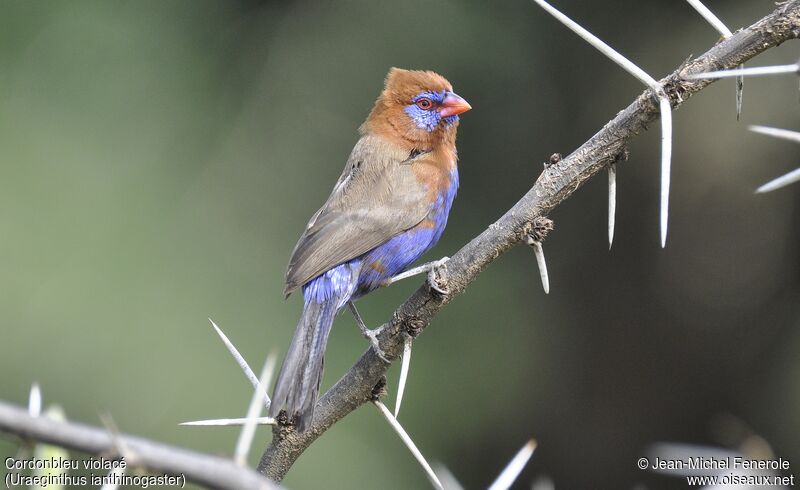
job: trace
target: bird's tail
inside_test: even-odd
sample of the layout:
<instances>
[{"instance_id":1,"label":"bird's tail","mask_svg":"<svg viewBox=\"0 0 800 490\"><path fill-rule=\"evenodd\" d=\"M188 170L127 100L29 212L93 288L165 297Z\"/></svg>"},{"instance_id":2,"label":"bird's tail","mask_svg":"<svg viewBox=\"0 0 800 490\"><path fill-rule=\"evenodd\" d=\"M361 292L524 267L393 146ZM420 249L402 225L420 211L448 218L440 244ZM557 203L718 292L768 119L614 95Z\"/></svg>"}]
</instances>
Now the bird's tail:
<instances>
[{"instance_id":1,"label":"bird's tail","mask_svg":"<svg viewBox=\"0 0 800 490\"><path fill-rule=\"evenodd\" d=\"M337 310L337 298L334 297L322 302L306 301L302 315L296 329L276 382L269 414L273 417L285 406L288 414L300 432L304 432L310 426L313 416L313 411L318 397L323 368L325 350L328 338Z\"/></svg>"}]
</instances>

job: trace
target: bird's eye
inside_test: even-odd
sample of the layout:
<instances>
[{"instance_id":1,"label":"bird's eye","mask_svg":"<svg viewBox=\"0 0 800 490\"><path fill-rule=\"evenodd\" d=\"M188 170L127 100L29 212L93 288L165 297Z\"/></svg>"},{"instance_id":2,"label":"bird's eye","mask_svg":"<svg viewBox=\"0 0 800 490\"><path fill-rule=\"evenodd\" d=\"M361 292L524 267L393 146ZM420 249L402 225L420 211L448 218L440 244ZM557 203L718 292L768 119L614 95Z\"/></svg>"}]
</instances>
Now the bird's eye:
<instances>
[{"instance_id":1,"label":"bird's eye","mask_svg":"<svg viewBox=\"0 0 800 490\"><path fill-rule=\"evenodd\" d=\"M432 101L428 98L420 98L420 99L416 101L416 104L420 109L427 110L431 109L433 105Z\"/></svg>"}]
</instances>

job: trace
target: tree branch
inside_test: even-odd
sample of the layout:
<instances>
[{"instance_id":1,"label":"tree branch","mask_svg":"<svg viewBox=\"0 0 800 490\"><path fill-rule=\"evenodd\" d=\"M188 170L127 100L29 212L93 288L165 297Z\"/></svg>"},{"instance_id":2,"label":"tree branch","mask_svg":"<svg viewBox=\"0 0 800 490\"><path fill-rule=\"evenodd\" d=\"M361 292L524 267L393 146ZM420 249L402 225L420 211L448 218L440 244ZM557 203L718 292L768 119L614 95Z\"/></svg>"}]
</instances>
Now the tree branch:
<instances>
[{"instance_id":1,"label":"tree branch","mask_svg":"<svg viewBox=\"0 0 800 490\"><path fill-rule=\"evenodd\" d=\"M60 422L44 417L31 417L27 411L4 402L0 402L0 432L15 434L25 440L40 441L94 455L108 455L119 456L117 445L124 446L131 455L122 455L130 466L140 467L159 474L184 475L187 480L211 488L238 490L246 489L259 490L270 490L280 488L249 468L235 465L233 461L127 435L112 436L108 430L97 428L74 422Z\"/></svg>"},{"instance_id":2,"label":"tree branch","mask_svg":"<svg viewBox=\"0 0 800 490\"><path fill-rule=\"evenodd\" d=\"M485 267L523 239L535 218L545 215L567 198L589 179L615 161L625 150L626 144L660 116L657 101L652 90L647 90L572 154L544 170L532 188L504 215L455 254L447 264L449 295L442 297L425 284L396 310L379 337L381 347L389 360L395 360L402 351L405 335L415 336L427 327L436 314L466 288ZM318 402L310 430L302 435L286 424L285 416L273 429L273 439L263 454L258 470L274 481L281 481L302 452L329 428L358 407L373 398L373 389L390 367L369 349L357 362ZM760 53L800 35L800 0L780 4L774 12L752 25L735 33L700 56L686 63L662 80L673 107L678 107L687 99L710 84L712 80L686 80L687 75L708 71L734 68Z\"/></svg>"}]
</instances>

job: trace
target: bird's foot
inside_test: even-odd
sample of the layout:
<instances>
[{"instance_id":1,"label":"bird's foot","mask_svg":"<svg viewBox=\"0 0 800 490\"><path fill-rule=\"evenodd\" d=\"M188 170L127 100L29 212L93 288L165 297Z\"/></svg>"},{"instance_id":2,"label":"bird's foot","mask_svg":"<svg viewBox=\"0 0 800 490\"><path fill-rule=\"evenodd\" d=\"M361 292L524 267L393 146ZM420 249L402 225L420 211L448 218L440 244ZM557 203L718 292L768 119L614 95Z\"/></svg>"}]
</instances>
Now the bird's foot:
<instances>
[{"instance_id":1,"label":"bird's foot","mask_svg":"<svg viewBox=\"0 0 800 490\"><path fill-rule=\"evenodd\" d=\"M363 329L362 334L365 338L369 340L372 348L380 359L390 365L390 362L381 348L379 343L378 336L382 331L384 327L380 327L375 329Z\"/></svg>"},{"instance_id":2,"label":"bird's foot","mask_svg":"<svg viewBox=\"0 0 800 490\"><path fill-rule=\"evenodd\" d=\"M428 273L428 283L431 289L443 296L446 296L449 292L446 263L450 258L446 256L441 259L431 263Z\"/></svg>"},{"instance_id":3,"label":"bird's foot","mask_svg":"<svg viewBox=\"0 0 800 490\"><path fill-rule=\"evenodd\" d=\"M348 301L348 305L361 332L362 336L369 340L372 348L378 356L381 359L388 364L392 363L388 359L383 351L380 347L378 336L384 328L380 327L375 329L368 329L356 307L352 301Z\"/></svg>"}]
</instances>

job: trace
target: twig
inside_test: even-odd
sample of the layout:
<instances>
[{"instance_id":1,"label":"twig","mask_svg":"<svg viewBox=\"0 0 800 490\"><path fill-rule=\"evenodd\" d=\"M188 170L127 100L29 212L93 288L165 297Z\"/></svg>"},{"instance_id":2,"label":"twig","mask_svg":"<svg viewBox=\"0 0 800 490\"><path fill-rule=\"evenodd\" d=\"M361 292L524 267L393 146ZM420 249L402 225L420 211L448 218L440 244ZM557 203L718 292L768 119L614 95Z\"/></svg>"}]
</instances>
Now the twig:
<instances>
[{"instance_id":1,"label":"twig","mask_svg":"<svg viewBox=\"0 0 800 490\"><path fill-rule=\"evenodd\" d=\"M119 435L119 439L137 456L137 464L150 472L185 476L186 480L211 488L238 490L257 489L273 489L278 487L255 472L238 466L229 460L168 445L129 435ZM106 429L93 427L75 422L59 422L43 417L31 417L26 410L0 401L0 431L16 435L24 439L32 439L94 455L101 455L115 450L113 439Z\"/></svg>"},{"instance_id":2,"label":"twig","mask_svg":"<svg viewBox=\"0 0 800 490\"><path fill-rule=\"evenodd\" d=\"M443 486L434 472L411 438L383 403L375 399L374 404L390 425L395 431L422 467L434 487L440 490L443 490Z\"/></svg>"},{"instance_id":3,"label":"twig","mask_svg":"<svg viewBox=\"0 0 800 490\"><path fill-rule=\"evenodd\" d=\"M605 169L618 158L633 138L645 130L660 114L648 89L621 111L588 141L567 157L545 169L531 189L510 209L494 223L454 254L448 263L448 278L449 294L442 296L424 285L395 311L380 333L380 344L388 360L396 360L404 347L404 337L409 330L423 331L442 308L455 298L492 262L524 239L526 229L534 219L548 214L592 177ZM302 434L279 425L273 428L274 437L262 456L258 471L277 481L283 478L300 455L329 428L357 408L373 399L372 390L390 367L370 349L318 400L310 430ZM736 67L758 54L800 35L796 26L800 24L800 0L794 0L777 7L772 13L750 26L736 32L732 37L717 44L704 54L682 65L662 81L677 107L710 84L710 80L686 81L691 74Z\"/></svg>"}]
</instances>

